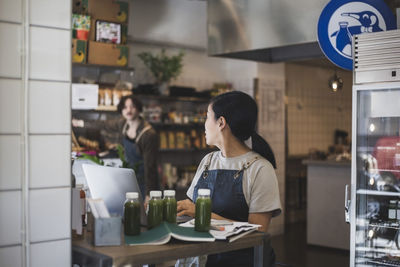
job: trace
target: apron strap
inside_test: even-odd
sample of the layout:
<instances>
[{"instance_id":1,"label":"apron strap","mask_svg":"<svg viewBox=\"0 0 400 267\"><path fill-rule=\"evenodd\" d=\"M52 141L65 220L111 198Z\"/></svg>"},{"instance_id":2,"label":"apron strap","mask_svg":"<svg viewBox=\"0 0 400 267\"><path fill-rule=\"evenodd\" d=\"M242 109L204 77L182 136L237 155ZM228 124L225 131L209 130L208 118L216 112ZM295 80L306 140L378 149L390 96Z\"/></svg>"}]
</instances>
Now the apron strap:
<instances>
[{"instance_id":1,"label":"apron strap","mask_svg":"<svg viewBox=\"0 0 400 267\"><path fill-rule=\"evenodd\" d=\"M138 142L144 133L152 128L151 125L147 125L147 126L142 129L142 130L136 138L136 142Z\"/></svg>"},{"instance_id":2,"label":"apron strap","mask_svg":"<svg viewBox=\"0 0 400 267\"><path fill-rule=\"evenodd\" d=\"M214 152L210 153L210 154L207 161L205 165L204 164L203 178L206 178L208 175L208 170L210 163L211 165L211 160L213 156L213 154L216 152Z\"/></svg>"},{"instance_id":3,"label":"apron strap","mask_svg":"<svg viewBox=\"0 0 400 267\"><path fill-rule=\"evenodd\" d=\"M240 170L237 171L234 176L235 180L239 175L239 174L250 167L253 163L259 159L259 157L257 156L255 157L251 160L245 163Z\"/></svg>"}]
</instances>

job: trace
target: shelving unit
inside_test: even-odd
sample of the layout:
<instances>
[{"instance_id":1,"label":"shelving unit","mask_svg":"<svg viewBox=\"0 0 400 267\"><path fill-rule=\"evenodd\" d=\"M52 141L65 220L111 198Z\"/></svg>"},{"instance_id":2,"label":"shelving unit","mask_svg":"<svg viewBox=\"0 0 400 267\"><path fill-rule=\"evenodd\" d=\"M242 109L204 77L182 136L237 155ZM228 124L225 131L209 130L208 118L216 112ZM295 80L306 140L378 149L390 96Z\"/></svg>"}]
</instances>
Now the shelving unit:
<instances>
[{"instance_id":1,"label":"shelving unit","mask_svg":"<svg viewBox=\"0 0 400 267\"><path fill-rule=\"evenodd\" d=\"M145 107L152 107L157 106L161 108L162 116L157 120L145 119L151 123L156 131L160 133L164 133L173 132L176 136L178 132L190 135L191 131L196 131L198 137L204 136L204 117L199 115L200 110L206 111L209 99L202 97L176 96L153 95L143 94L138 96ZM160 149L159 163L162 170L167 165L175 169L173 172L178 176L178 180L173 188L177 190L177 198L184 198L188 186L180 184L180 179L187 179L187 170L191 166L197 166L203 157L214 149L209 147L189 147L185 144L186 148L166 148ZM113 73L119 78L125 70L125 75L133 75L134 68L73 63L73 82L81 82L80 76L87 76L98 84L100 88L113 88L115 84L109 81L102 80L103 74ZM116 119L121 116L118 114L116 105L103 105L91 110L72 110L72 117L77 119L90 120L103 120ZM82 135L89 135L88 138L97 140L100 142L103 137L101 133L101 129L76 129L77 136ZM173 122L169 116L168 112L175 112L181 116L182 121L179 123ZM186 115L185 122L182 120ZM190 143L194 140L190 138ZM165 178L161 177L165 182ZM145 116L150 115L145 113ZM175 137L176 141L179 138Z\"/></svg>"}]
</instances>

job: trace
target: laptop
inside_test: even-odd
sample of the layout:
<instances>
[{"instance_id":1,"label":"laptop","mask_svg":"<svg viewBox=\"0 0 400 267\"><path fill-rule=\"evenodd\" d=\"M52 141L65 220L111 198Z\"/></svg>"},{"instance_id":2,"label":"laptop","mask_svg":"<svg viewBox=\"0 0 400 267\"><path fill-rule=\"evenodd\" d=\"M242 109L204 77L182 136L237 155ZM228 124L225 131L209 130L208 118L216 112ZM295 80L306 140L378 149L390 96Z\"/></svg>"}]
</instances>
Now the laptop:
<instances>
[{"instance_id":1,"label":"laptop","mask_svg":"<svg viewBox=\"0 0 400 267\"><path fill-rule=\"evenodd\" d=\"M112 167L107 167L98 165L84 164L82 166L90 193L91 197L95 199L99 198L103 199L110 214L115 214L123 217L123 206L126 199L126 192L139 192L139 199L141 207L141 224L146 225L147 223L146 216L140 189L136 177L135 173L132 169Z\"/></svg>"}]
</instances>

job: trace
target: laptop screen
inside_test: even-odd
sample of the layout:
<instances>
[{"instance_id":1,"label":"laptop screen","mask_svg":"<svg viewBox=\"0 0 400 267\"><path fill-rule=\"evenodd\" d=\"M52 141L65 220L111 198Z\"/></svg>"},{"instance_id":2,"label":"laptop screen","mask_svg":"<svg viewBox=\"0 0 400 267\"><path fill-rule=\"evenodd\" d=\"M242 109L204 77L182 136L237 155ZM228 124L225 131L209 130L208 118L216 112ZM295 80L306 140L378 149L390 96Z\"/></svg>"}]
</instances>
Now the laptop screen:
<instances>
[{"instance_id":1,"label":"laptop screen","mask_svg":"<svg viewBox=\"0 0 400 267\"><path fill-rule=\"evenodd\" d=\"M98 165L84 164L82 166L88 186L90 191L91 197L95 199L99 198L103 199L110 214L115 214L123 216L123 207L126 197L126 192L138 192L141 205L142 217L146 217L144 212L143 203L143 199L141 195L139 186L137 182L136 176L133 170L124 168L108 167Z\"/></svg>"}]
</instances>

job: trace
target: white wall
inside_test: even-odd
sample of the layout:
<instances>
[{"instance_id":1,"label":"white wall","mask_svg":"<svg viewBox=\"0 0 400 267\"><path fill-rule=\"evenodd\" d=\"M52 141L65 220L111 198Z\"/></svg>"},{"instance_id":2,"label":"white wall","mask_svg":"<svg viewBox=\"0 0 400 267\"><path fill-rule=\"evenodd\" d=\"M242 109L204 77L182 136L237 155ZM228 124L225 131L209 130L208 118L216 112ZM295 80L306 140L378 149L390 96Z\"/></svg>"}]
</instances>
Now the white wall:
<instances>
[{"instance_id":1,"label":"white wall","mask_svg":"<svg viewBox=\"0 0 400 267\"><path fill-rule=\"evenodd\" d=\"M57 0L0 0L0 180L0 266L71 266L70 215L70 120L71 21L71 1Z\"/></svg>"},{"instance_id":2,"label":"white wall","mask_svg":"<svg viewBox=\"0 0 400 267\"><path fill-rule=\"evenodd\" d=\"M257 75L257 63L249 61L222 58L208 57L205 51L181 48L174 48L166 46L134 42L130 44L130 60L129 64L135 68L135 75L134 79L135 85L154 82L154 78L151 73L137 56L138 53L146 51L159 54L162 48L166 49L167 54L177 54L182 50L185 54L183 61L183 68L182 72L176 80L171 81L171 85L176 85L193 87L200 91L212 88L214 83L229 82L233 83L233 87L237 90L241 90L252 94L253 80Z\"/></svg>"},{"instance_id":3,"label":"white wall","mask_svg":"<svg viewBox=\"0 0 400 267\"><path fill-rule=\"evenodd\" d=\"M207 45L207 1L167 0L132 0L130 3L130 13L128 29L128 34L130 39L141 40L174 44L195 48L206 49Z\"/></svg>"}]
</instances>

